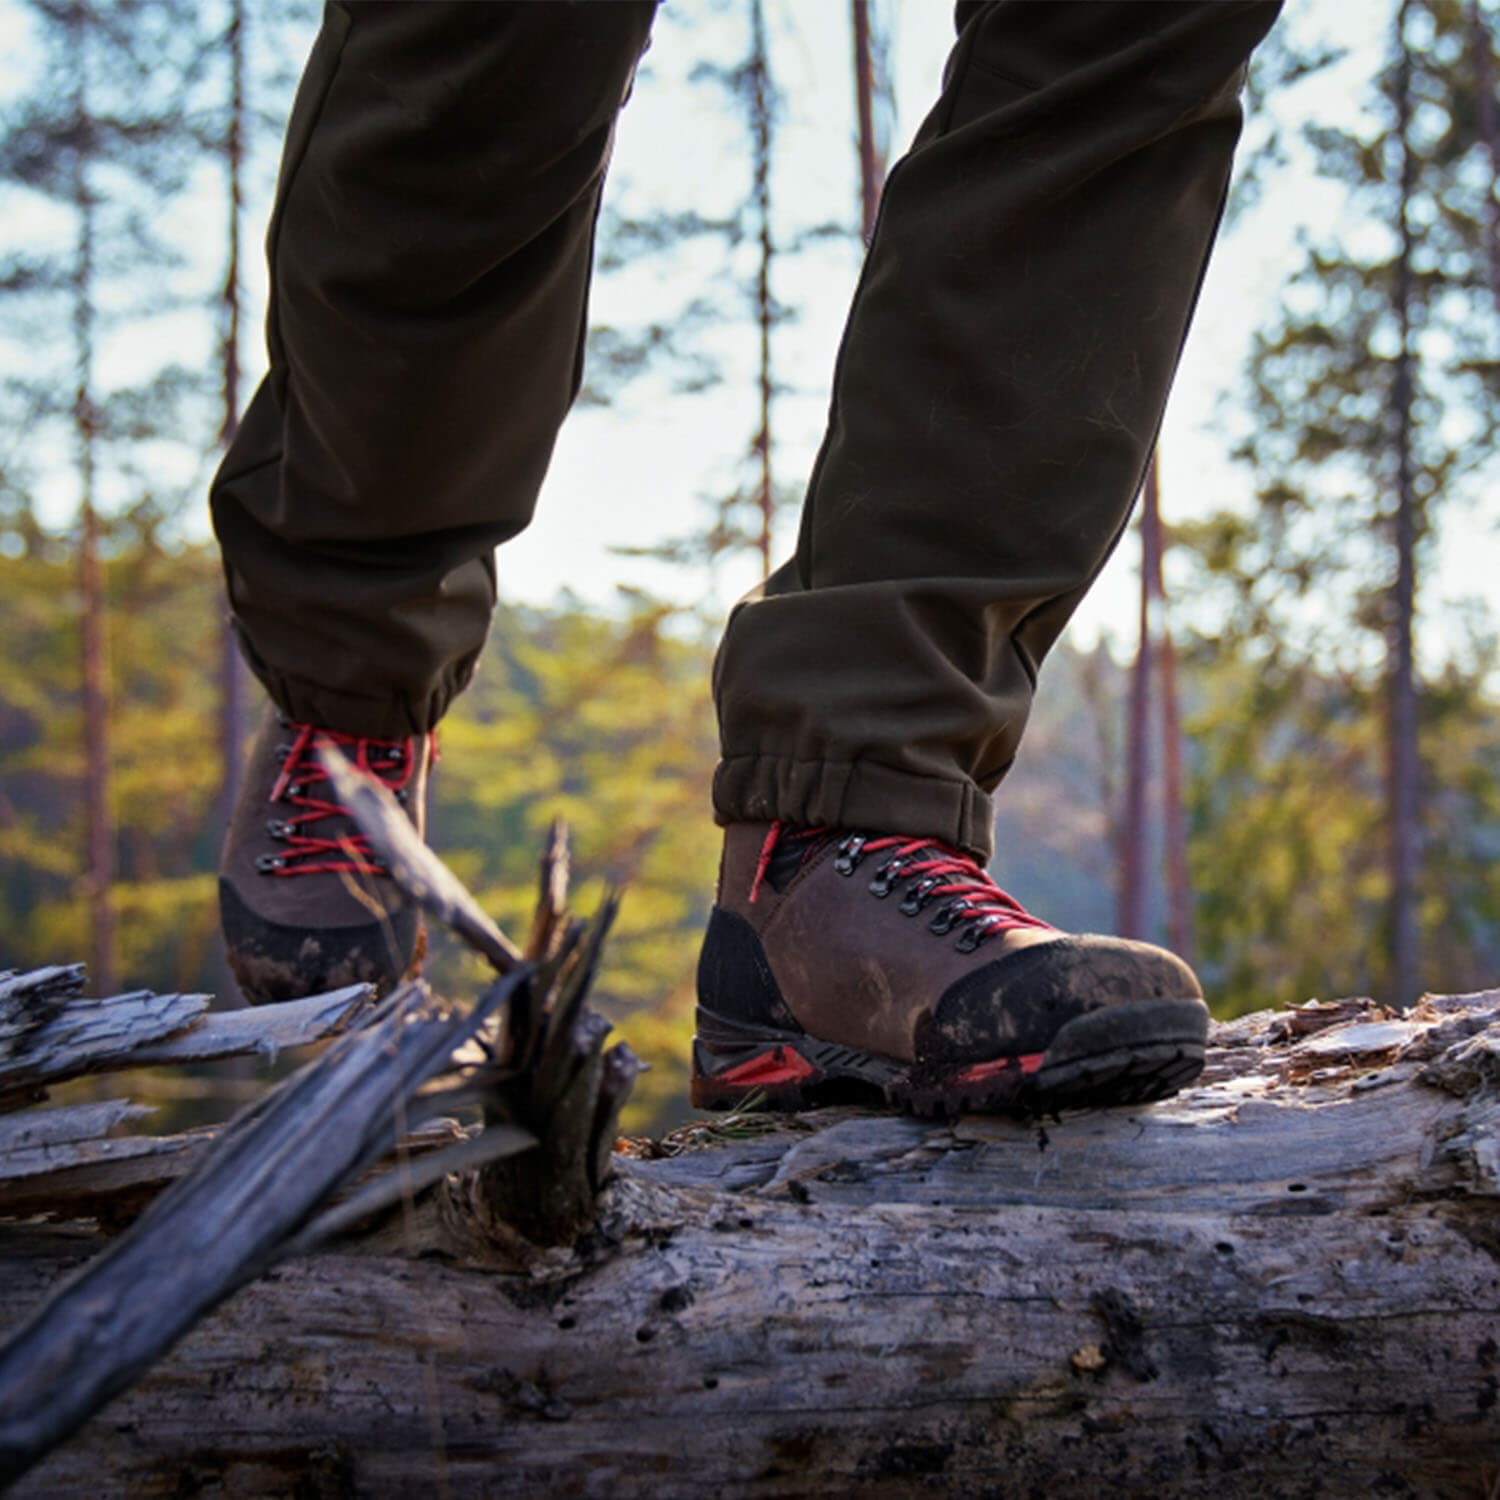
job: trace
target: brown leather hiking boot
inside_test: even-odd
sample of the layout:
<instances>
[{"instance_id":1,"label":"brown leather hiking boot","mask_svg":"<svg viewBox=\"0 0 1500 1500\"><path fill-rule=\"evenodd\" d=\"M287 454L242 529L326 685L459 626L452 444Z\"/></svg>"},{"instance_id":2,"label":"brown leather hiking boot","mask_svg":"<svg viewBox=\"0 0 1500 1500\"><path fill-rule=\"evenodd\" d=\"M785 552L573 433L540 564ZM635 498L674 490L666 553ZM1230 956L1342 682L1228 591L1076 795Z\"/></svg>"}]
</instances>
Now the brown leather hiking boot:
<instances>
[{"instance_id":1,"label":"brown leather hiking boot","mask_svg":"<svg viewBox=\"0 0 1500 1500\"><path fill-rule=\"evenodd\" d=\"M320 742L330 742L396 793L420 833L424 829L426 785L435 740L432 735L393 740L354 737L287 720L272 711L263 720L222 850L219 882L221 922L229 963L247 1001L261 1003L293 999L362 981L388 988L405 974L418 954L422 933L418 912L397 889L336 799L315 750Z\"/></svg>"},{"instance_id":2,"label":"brown leather hiking boot","mask_svg":"<svg viewBox=\"0 0 1500 1500\"><path fill-rule=\"evenodd\" d=\"M1145 1103L1174 1093L1202 1071L1208 1014L1192 969L1165 949L1119 938L1065 935L1024 910L972 860L933 840L739 823L727 829L719 892L700 959L691 1098L697 1107L729 1108L760 1092L765 1107L788 1110L879 1095L922 1114L986 1111L1050 1112L1070 1107Z\"/></svg>"}]
</instances>

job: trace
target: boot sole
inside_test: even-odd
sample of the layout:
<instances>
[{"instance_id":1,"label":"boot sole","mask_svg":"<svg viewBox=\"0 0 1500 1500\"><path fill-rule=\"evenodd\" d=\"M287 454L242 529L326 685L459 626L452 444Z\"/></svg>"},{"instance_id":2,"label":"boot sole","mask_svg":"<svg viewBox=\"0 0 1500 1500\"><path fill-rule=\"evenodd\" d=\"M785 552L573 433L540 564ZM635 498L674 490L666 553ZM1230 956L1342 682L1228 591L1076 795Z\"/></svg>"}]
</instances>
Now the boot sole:
<instances>
[{"instance_id":1,"label":"boot sole","mask_svg":"<svg viewBox=\"0 0 1500 1500\"><path fill-rule=\"evenodd\" d=\"M966 1113L1051 1114L1066 1109L1147 1104L1170 1096L1192 1082L1203 1068L1208 1014L1200 998L1188 997L1134 1002L1084 1013L1063 1025L1043 1052L1002 1056L976 1063L911 1063L794 1033L730 1021L699 1007L693 1050L692 1102L696 1108L718 1110L742 1107L749 1098L768 1111L796 1111L840 1103L889 1103L926 1118Z\"/></svg>"}]
</instances>

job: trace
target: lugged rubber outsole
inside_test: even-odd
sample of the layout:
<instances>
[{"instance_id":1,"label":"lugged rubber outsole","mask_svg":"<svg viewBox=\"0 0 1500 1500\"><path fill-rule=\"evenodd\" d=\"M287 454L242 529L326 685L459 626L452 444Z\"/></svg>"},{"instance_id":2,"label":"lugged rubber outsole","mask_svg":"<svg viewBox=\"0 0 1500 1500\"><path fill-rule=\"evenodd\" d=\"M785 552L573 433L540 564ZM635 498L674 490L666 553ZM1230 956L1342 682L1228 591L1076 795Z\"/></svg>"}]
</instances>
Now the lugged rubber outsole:
<instances>
[{"instance_id":1,"label":"lugged rubber outsole","mask_svg":"<svg viewBox=\"0 0 1500 1500\"><path fill-rule=\"evenodd\" d=\"M1085 1013L1061 1026L1044 1052L1000 1057L979 1062L911 1063L790 1032L729 1022L700 1008L693 1052L692 1101L695 1107L714 1110L733 1109L754 1098L758 1109L794 1112L834 1103L892 1103L920 1116L946 1116L964 1113L1051 1114L1067 1109L1141 1105L1167 1098L1193 1081L1203 1068L1208 1016L1200 998L1185 997L1135 1002Z\"/></svg>"}]
</instances>

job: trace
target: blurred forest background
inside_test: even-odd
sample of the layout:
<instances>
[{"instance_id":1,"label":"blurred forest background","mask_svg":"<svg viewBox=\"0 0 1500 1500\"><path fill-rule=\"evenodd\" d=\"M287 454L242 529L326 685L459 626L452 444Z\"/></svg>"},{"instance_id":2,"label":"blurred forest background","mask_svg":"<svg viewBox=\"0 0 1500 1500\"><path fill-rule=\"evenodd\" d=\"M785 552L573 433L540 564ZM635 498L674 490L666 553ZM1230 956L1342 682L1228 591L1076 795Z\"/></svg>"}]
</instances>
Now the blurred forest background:
<instances>
[{"instance_id":1,"label":"blurred forest background","mask_svg":"<svg viewBox=\"0 0 1500 1500\"><path fill-rule=\"evenodd\" d=\"M1478 0L1371 0L1373 46L1353 124L1298 111L1298 89L1349 57L1283 25L1255 60L1248 94L1252 116L1227 232L1301 159L1344 203L1335 231L1304 236L1273 312L1226 373L1225 453L1251 477L1252 502L1220 507L1211 493L1169 528L1150 484L1141 527L1138 618L1049 660L1021 763L999 799L996 878L1059 925L1168 938L1196 959L1218 1013L1354 992L1393 1002L1500 983L1500 722L1494 618L1486 601L1442 599L1431 563L1445 537L1499 561L1500 147L1496 6ZM217 948L214 859L243 744L262 702L229 646L218 563L204 517L207 482L262 364L260 247L285 117L317 15L295 0L5 0L0 117L0 969L88 957L95 988L208 989L235 1000ZM627 410L642 425L737 382L748 417L699 486L699 521L685 529L638 516L638 547L667 585L501 605L477 682L443 726L431 840L504 926L521 927L543 830L557 812L571 821L584 909L609 877L630 887L602 989L627 1039L654 1064L635 1103L634 1128L681 1117L697 943L712 895L718 844L706 817L715 738L706 682L728 574L761 571L786 549L801 482L780 432L798 401L826 401L826 375L787 351L800 323L846 304L894 135L887 0L818 0L840 28L840 55L820 57L822 87L847 100L847 134L822 141L852 187L812 214L786 213L783 60L807 49L792 0L704 0L665 8L642 77L671 67L695 117L732 142L720 165L728 203L685 210L668 185L632 168L603 217L596 309L630 309L609 284L662 286L646 319L600 314L592 330L584 408ZM478 977L465 957L439 942L429 972L455 990ZM1423 629L1442 613L1441 647Z\"/></svg>"}]
</instances>

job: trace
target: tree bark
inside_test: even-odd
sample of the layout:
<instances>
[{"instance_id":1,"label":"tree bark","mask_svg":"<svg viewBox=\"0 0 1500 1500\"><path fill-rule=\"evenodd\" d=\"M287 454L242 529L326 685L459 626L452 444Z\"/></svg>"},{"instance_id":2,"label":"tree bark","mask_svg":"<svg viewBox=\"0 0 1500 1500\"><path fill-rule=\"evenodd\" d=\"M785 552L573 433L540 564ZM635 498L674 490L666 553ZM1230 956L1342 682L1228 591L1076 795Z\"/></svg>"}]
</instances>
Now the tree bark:
<instances>
[{"instance_id":1,"label":"tree bark","mask_svg":"<svg viewBox=\"0 0 1500 1500\"><path fill-rule=\"evenodd\" d=\"M1150 710L1153 645L1151 580L1157 563L1155 552L1160 540L1156 529L1148 523L1148 504L1143 503L1139 527L1142 548L1137 656L1132 668L1127 733L1126 803L1122 825L1120 859L1117 879L1116 928L1122 936L1147 939L1150 909L1148 877L1151 722ZM1147 488L1153 482L1155 457L1147 470Z\"/></svg>"},{"instance_id":2,"label":"tree bark","mask_svg":"<svg viewBox=\"0 0 1500 1500\"><path fill-rule=\"evenodd\" d=\"M1478 0L1470 0L1468 16L1470 44L1476 93L1476 115L1479 133L1488 158L1490 178L1485 196L1485 216L1486 256L1491 289L1498 311L1500 311L1500 124L1497 124L1494 81L1491 63L1492 45L1488 27Z\"/></svg>"},{"instance_id":3,"label":"tree bark","mask_svg":"<svg viewBox=\"0 0 1500 1500\"><path fill-rule=\"evenodd\" d=\"M247 111L245 88L245 0L232 0L226 39L229 52L229 93L224 144L227 248L225 274L220 300L222 320L220 353L222 410L219 440L226 450L237 432L240 415L240 333L241 311L240 239L243 198L243 173ZM241 789L246 708L246 675L230 614L227 594L220 590L220 674L219 733L222 773L219 800L219 822L226 827ZM226 962L219 981L230 978ZM232 982L226 992L234 993Z\"/></svg>"},{"instance_id":4,"label":"tree bark","mask_svg":"<svg viewBox=\"0 0 1500 1500\"><path fill-rule=\"evenodd\" d=\"M1005 1496L1491 1496L1500 1472L1500 993L1428 1001L1404 1021L1357 1002L1262 1014L1216 1028L1203 1082L1168 1105L1028 1123L970 1117L941 1125L851 1109L703 1123L617 1161L598 1226L575 1243L516 1262L477 1243L454 1182L377 1229L279 1269L222 1305L149 1374L16 1486L19 1496L196 1495ZM15 1325L98 1240L77 1227L17 1225L0 1234L0 1324Z\"/></svg>"},{"instance_id":5,"label":"tree bark","mask_svg":"<svg viewBox=\"0 0 1500 1500\"><path fill-rule=\"evenodd\" d=\"M1153 615L1160 669L1163 833L1168 945L1189 963L1194 962L1193 913L1182 761L1182 736L1175 648L1171 632L1164 578L1164 557L1167 541L1160 510L1159 450L1150 461L1143 500L1142 527L1152 532L1152 542L1144 551L1150 562L1148 615Z\"/></svg>"}]
</instances>

